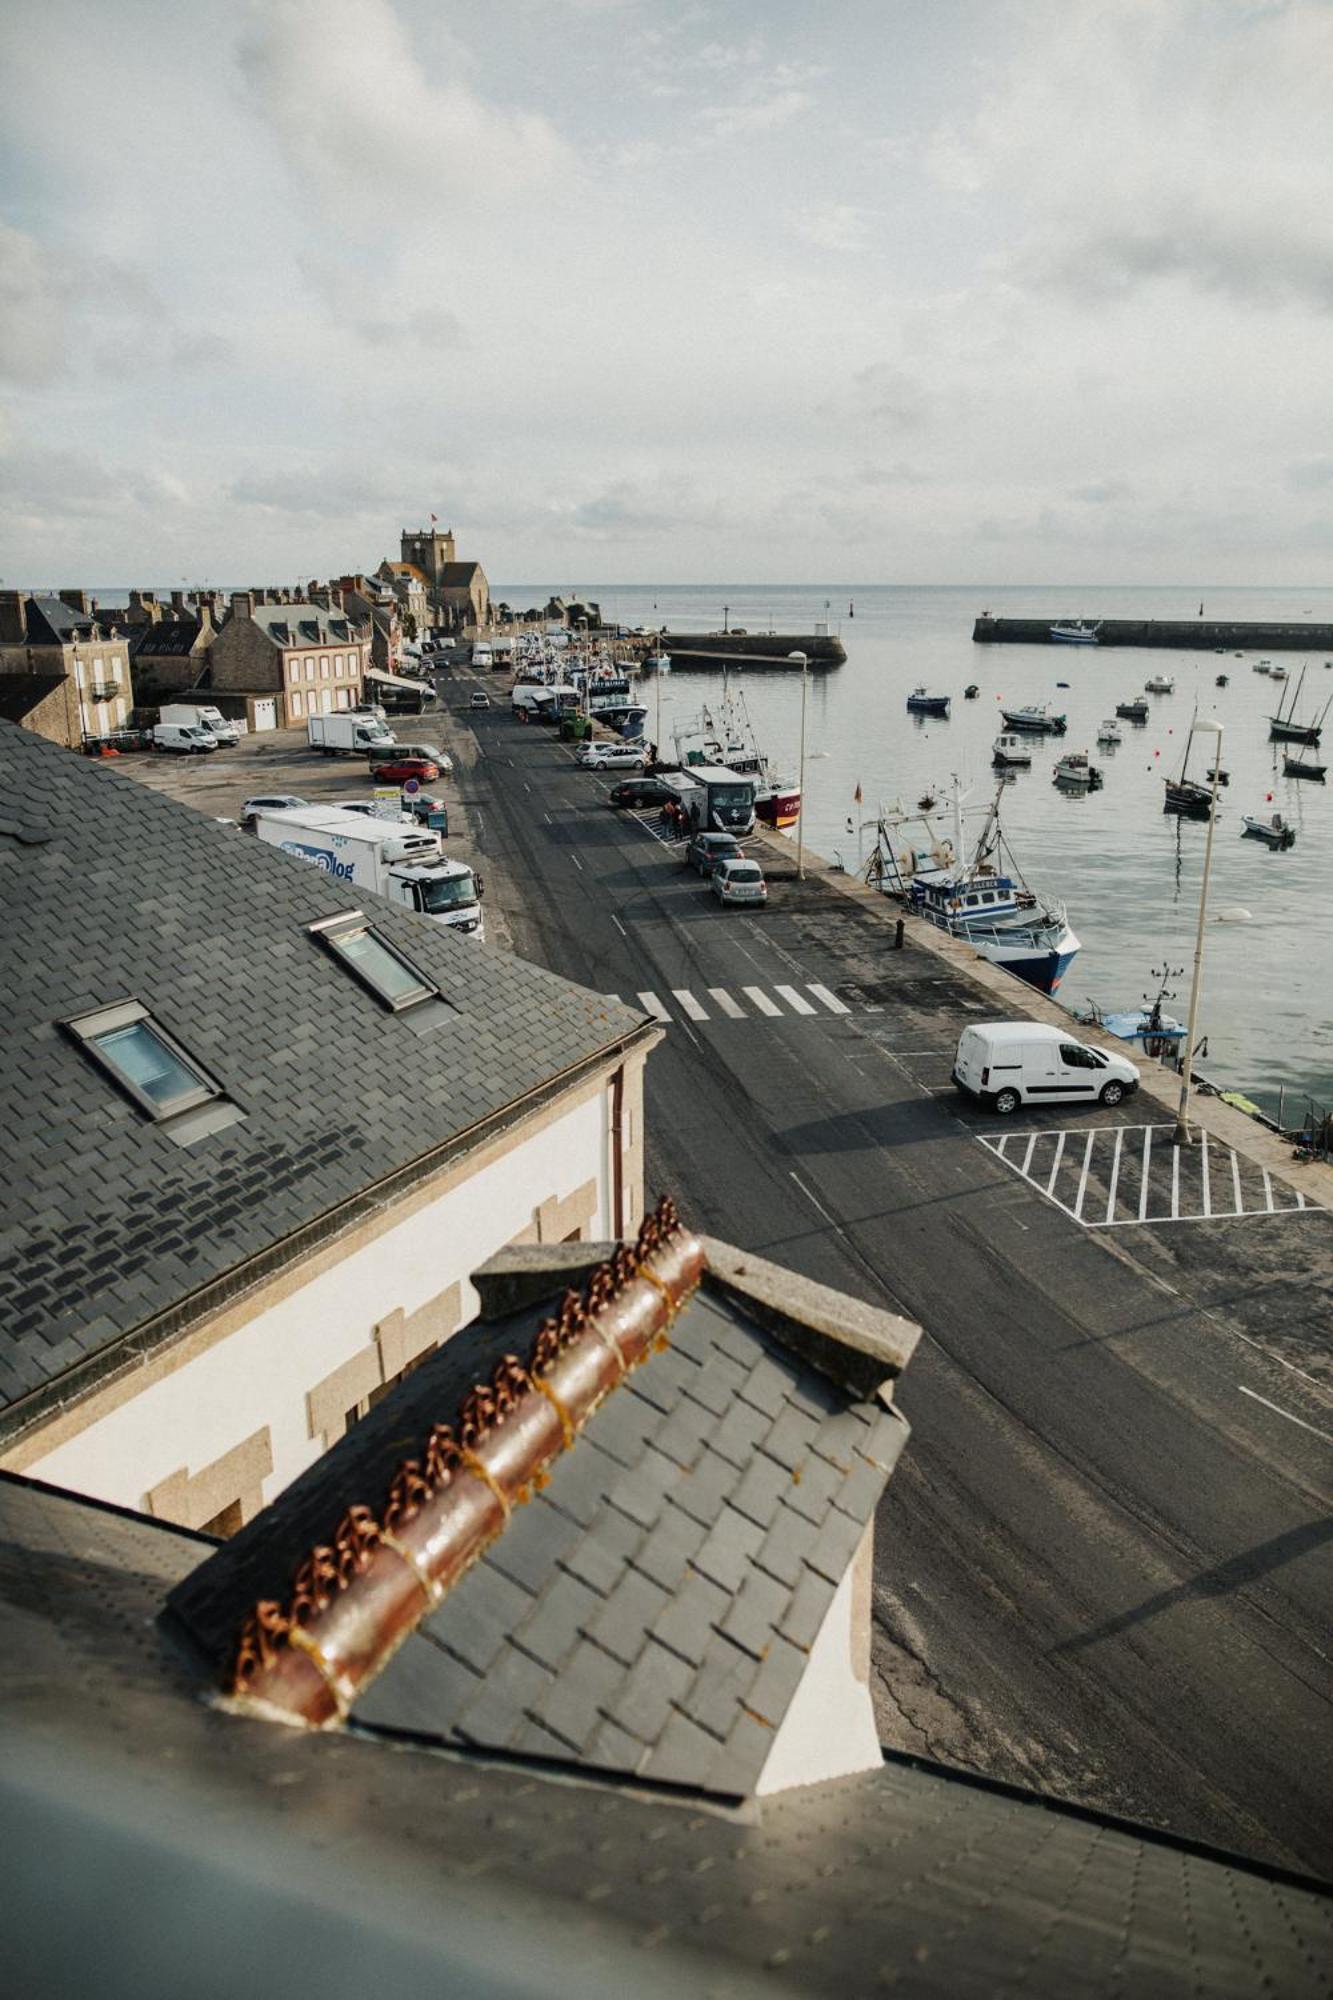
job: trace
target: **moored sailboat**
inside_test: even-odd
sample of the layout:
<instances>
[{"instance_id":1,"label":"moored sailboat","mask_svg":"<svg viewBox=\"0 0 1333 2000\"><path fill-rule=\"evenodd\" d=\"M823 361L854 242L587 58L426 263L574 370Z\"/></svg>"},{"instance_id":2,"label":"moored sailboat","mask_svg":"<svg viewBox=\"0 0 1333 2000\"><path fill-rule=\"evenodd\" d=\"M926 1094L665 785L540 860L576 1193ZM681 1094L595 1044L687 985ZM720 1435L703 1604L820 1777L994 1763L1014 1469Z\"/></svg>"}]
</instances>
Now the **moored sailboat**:
<instances>
[{"instance_id":1,"label":"moored sailboat","mask_svg":"<svg viewBox=\"0 0 1333 2000\"><path fill-rule=\"evenodd\" d=\"M1188 761L1194 733L1194 726L1192 721L1178 776L1166 778L1163 812L1206 821L1212 812L1213 788L1188 779Z\"/></svg>"}]
</instances>

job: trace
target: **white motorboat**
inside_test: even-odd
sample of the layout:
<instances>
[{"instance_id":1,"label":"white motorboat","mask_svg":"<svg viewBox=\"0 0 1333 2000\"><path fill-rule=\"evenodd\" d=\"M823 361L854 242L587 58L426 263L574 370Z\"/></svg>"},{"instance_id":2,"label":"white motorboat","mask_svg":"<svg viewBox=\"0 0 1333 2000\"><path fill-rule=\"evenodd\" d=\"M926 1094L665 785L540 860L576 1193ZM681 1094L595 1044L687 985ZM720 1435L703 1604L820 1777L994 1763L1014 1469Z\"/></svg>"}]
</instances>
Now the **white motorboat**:
<instances>
[{"instance_id":1,"label":"white motorboat","mask_svg":"<svg viewBox=\"0 0 1333 2000\"><path fill-rule=\"evenodd\" d=\"M1019 734L1005 733L997 737L993 746L992 764L997 767L1030 767L1032 759L1030 741Z\"/></svg>"},{"instance_id":2,"label":"white motorboat","mask_svg":"<svg viewBox=\"0 0 1333 2000\"><path fill-rule=\"evenodd\" d=\"M1174 692L1175 686L1174 678L1161 674L1155 674L1145 682L1145 692L1155 694L1170 694Z\"/></svg>"},{"instance_id":3,"label":"white motorboat","mask_svg":"<svg viewBox=\"0 0 1333 2000\"><path fill-rule=\"evenodd\" d=\"M1112 747L1123 743L1123 734L1115 718L1108 718L1102 722L1099 728L1097 739L1099 746Z\"/></svg>"},{"instance_id":4,"label":"white motorboat","mask_svg":"<svg viewBox=\"0 0 1333 2000\"><path fill-rule=\"evenodd\" d=\"M1269 675L1271 679L1285 681L1289 677L1287 668L1279 663L1269 667Z\"/></svg>"},{"instance_id":5,"label":"white motorboat","mask_svg":"<svg viewBox=\"0 0 1333 2000\"><path fill-rule=\"evenodd\" d=\"M1054 780L1056 784L1074 790L1088 791L1101 788L1104 779L1101 771L1092 765L1086 752L1071 751L1062 755L1054 767Z\"/></svg>"},{"instance_id":6,"label":"white motorboat","mask_svg":"<svg viewBox=\"0 0 1333 2000\"><path fill-rule=\"evenodd\" d=\"M1289 849L1295 845L1296 831L1283 818L1281 814L1276 812L1266 817L1244 815L1242 837L1256 838L1275 850Z\"/></svg>"}]
</instances>

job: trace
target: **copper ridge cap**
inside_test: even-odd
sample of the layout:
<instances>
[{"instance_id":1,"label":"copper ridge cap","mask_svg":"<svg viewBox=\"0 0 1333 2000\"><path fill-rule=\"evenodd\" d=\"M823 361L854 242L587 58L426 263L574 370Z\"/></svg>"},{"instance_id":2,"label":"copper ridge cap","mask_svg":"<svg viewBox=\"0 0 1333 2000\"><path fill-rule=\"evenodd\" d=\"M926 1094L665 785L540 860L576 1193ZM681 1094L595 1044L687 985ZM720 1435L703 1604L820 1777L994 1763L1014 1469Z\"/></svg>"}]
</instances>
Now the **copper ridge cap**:
<instances>
[{"instance_id":1,"label":"copper ridge cap","mask_svg":"<svg viewBox=\"0 0 1333 2000\"><path fill-rule=\"evenodd\" d=\"M464 1398L455 1423L436 1423L418 1455L399 1464L379 1512L361 1503L348 1508L328 1543L316 1546L295 1573L287 1602L260 1600L242 1623L225 1686L230 1708L299 1726L328 1729L342 1724L355 1700L424 1617L503 1531L512 1510L546 1482L549 1464L574 1444L589 1417L629 1371L667 1341L671 1323L697 1287L706 1265L702 1241L682 1227L671 1199L665 1196L641 1226L635 1246L621 1245L610 1260L593 1269L582 1291L566 1291L558 1314L541 1321L526 1362L509 1353Z\"/></svg>"}]
</instances>

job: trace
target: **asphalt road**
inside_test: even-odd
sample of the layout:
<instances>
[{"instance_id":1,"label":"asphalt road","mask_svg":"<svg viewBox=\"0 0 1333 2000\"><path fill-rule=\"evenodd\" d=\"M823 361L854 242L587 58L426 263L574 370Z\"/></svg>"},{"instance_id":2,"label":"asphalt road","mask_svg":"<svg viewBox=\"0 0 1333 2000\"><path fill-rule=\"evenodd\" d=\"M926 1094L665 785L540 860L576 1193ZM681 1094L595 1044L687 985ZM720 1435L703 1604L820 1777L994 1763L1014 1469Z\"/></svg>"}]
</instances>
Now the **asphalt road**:
<instances>
[{"instance_id":1,"label":"asphalt road","mask_svg":"<svg viewBox=\"0 0 1333 2000\"><path fill-rule=\"evenodd\" d=\"M1333 1218L1269 1187L1229 1157L1171 1179L1168 1147L1145 1159L1143 1128L1161 1115L1137 1099L1118 1110L1045 1107L1002 1128L1065 1137L996 1151L1000 1122L955 1097L947 1078L959 1028L995 1007L927 951L891 951L891 926L821 882L776 881L766 912L724 911L658 836L655 824L607 810L609 780L579 770L549 730L516 724L496 682L491 710L467 716L479 749L458 782L518 950L564 975L667 1014L672 1023L648 1070L649 1191L672 1190L699 1226L922 1322L927 1334L899 1391L914 1433L878 1520L875 1608L875 1698L886 1742L1333 1878L1333 1560ZM441 680L446 708L465 710L473 679L461 670Z\"/></svg>"}]
</instances>

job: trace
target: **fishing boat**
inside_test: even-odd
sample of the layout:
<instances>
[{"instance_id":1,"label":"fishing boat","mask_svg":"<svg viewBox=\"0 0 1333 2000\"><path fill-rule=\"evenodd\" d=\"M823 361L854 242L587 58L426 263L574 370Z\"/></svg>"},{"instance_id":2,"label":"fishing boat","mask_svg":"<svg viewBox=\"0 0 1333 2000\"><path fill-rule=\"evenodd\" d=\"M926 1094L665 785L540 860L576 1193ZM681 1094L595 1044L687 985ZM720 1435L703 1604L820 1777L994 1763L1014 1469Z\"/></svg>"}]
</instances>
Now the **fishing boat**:
<instances>
[{"instance_id":1,"label":"fishing boat","mask_svg":"<svg viewBox=\"0 0 1333 2000\"><path fill-rule=\"evenodd\" d=\"M962 812L964 797L955 783L952 796L955 830L953 842L937 839L927 819L928 847L899 844L908 819L902 813L880 823L877 851L869 871L884 893L900 897L912 912L966 943L980 955L1045 993L1055 993L1081 945L1068 923L1063 905L1036 894L1023 879L1000 828L999 810L1005 782L1001 779L969 861L957 860L963 849Z\"/></svg>"},{"instance_id":2,"label":"fishing boat","mask_svg":"<svg viewBox=\"0 0 1333 2000\"><path fill-rule=\"evenodd\" d=\"M1065 715L1052 715L1046 707L1042 705L1010 709L1002 707L1001 714L1008 730L1020 733L1065 735L1067 728L1067 719Z\"/></svg>"},{"instance_id":3,"label":"fishing boat","mask_svg":"<svg viewBox=\"0 0 1333 2000\"><path fill-rule=\"evenodd\" d=\"M1086 791L1101 789L1103 782L1103 773L1092 765L1085 752L1067 752L1059 759L1054 768L1053 776L1055 784L1072 789Z\"/></svg>"},{"instance_id":4,"label":"fishing boat","mask_svg":"<svg viewBox=\"0 0 1333 2000\"><path fill-rule=\"evenodd\" d=\"M1149 705L1145 698L1137 697L1129 701L1116 703L1116 717L1138 724L1147 723L1149 712Z\"/></svg>"},{"instance_id":5,"label":"fishing boat","mask_svg":"<svg viewBox=\"0 0 1333 2000\"><path fill-rule=\"evenodd\" d=\"M643 658L641 664L641 670L643 674L668 674L671 669L671 660L669 655L664 652L646 654Z\"/></svg>"},{"instance_id":6,"label":"fishing boat","mask_svg":"<svg viewBox=\"0 0 1333 2000\"><path fill-rule=\"evenodd\" d=\"M1096 1026L1117 1038L1138 1045L1149 1058L1164 1059L1175 1053L1187 1032L1183 1024L1164 1010L1164 1001L1176 997L1165 982L1171 977L1179 977L1179 970L1165 966L1152 972L1158 984L1156 993L1142 996L1150 1005L1132 1009L1104 1010L1092 999L1085 1011L1074 1010L1074 1018L1083 1024Z\"/></svg>"},{"instance_id":7,"label":"fishing boat","mask_svg":"<svg viewBox=\"0 0 1333 2000\"><path fill-rule=\"evenodd\" d=\"M1188 766L1194 731L1193 722L1186 743L1179 775L1165 779L1164 812L1194 819L1207 820L1212 812L1213 792L1210 787L1188 779Z\"/></svg>"},{"instance_id":8,"label":"fishing boat","mask_svg":"<svg viewBox=\"0 0 1333 2000\"><path fill-rule=\"evenodd\" d=\"M1283 767L1285 776L1293 778L1318 782L1325 782L1327 766L1299 755L1294 756L1289 753L1284 753Z\"/></svg>"},{"instance_id":9,"label":"fishing boat","mask_svg":"<svg viewBox=\"0 0 1333 2000\"><path fill-rule=\"evenodd\" d=\"M1123 733L1114 717L1103 720L1099 728L1097 739L1099 746L1106 747L1114 747L1120 745L1123 740Z\"/></svg>"},{"instance_id":10,"label":"fishing boat","mask_svg":"<svg viewBox=\"0 0 1333 2000\"><path fill-rule=\"evenodd\" d=\"M1287 824L1280 813L1274 813L1268 817L1244 816L1242 837L1257 839L1276 850L1288 849L1294 846L1296 838L1295 830Z\"/></svg>"},{"instance_id":11,"label":"fishing boat","mask_svg":"<svg viewBox=\"0 0 1333 2000\"><path fill-rule=\"evenodd\" d=\"M918 686L907 698L906 706L909 711L916 714L947 718L950 708L951 696L929 694L924 686Z\"/></svg>"},{"instance_id":12,"label":"fishing boat","mask_svg":"<svg viewBox=\"0 0 1333 2000\"><path fill-rule=\"evenodd\" d=\"M1306 670L1303 665L1288 706L1285 695L1280 703L1277 715L1270 717L1270 741L1289 742L1316 747L1320 745L1323 723L1330 704L1328 701L1313 722L1303 723L1296 720L1296 710L1304 684Z\"/></svg>"},{"instance_id":13,"label":"fishing boat","mask_svg":"<svg viewBox=\"0 0 1333 2000\"><path fill-rule=\"evenodd\" d=\"M1264 675L1270 675L1272 668L1272 663L1270 659L1260 659L1252 664L1252 672Z\"/></svg>"},{"instance_id":14,"label":"fishing boat","mask_svg":"<svg viewBox=\"0 0 1333 2000\"><path fill-rule=\"evenodd\" d=\"M1160 674L1154 674L1145 683L1145 692L1153 694L1172 694L1175 689L1175 678Z\"/></svg>"},{"instance_id":15,"label":"fishing boat","mask_svg":"<svg viewBox=\"0 0 1333 2000\"><path fill-rule=\"evenodd\" d=\"M745 696L729 690L724 672L723 696L715 711L706 705L694 722L677 729L673 734L678 762L684 767L701 763L721 765L753 781L755 788L754 808L757 820L780 831L794 826L800 818L802 798L800 785L795 779L779 773L760 748Z\"/></svg>"},{"instance_id":16,"label":"fishing boat","mask_svg":"<svg viewBox=\"0 0 1333 2000\"><path fill-rule=\"evenodd\" d=\"M1030 767L1032 759L1030 745L1022 735L1005 733L996 738L993 747L992 764L997 767Z\"/></svg>"},{"instance_id":17,"label":"fishing boat","mask_svg":"<svg viewBox=\"0 0 1333 2000\"><path fill-rule=\"evenodd\" d=\"M1284 665L1276 664L1269 668L1269 675L1272 680L1284 681L1289 678L1288 671Z\"/></svg>"},{"instance_id":18,"label":"fishing boat","mask_svg":"<svg viewBox=\"0 0 1333 2000\"><path fill-rule=\"evenodd\" d=\"M1049 636L1053 643L1092 645L1099 643L1100 621L1092 626L1081 620L1053 623L1049 629Z\"/></svg>"}]
</instances>

